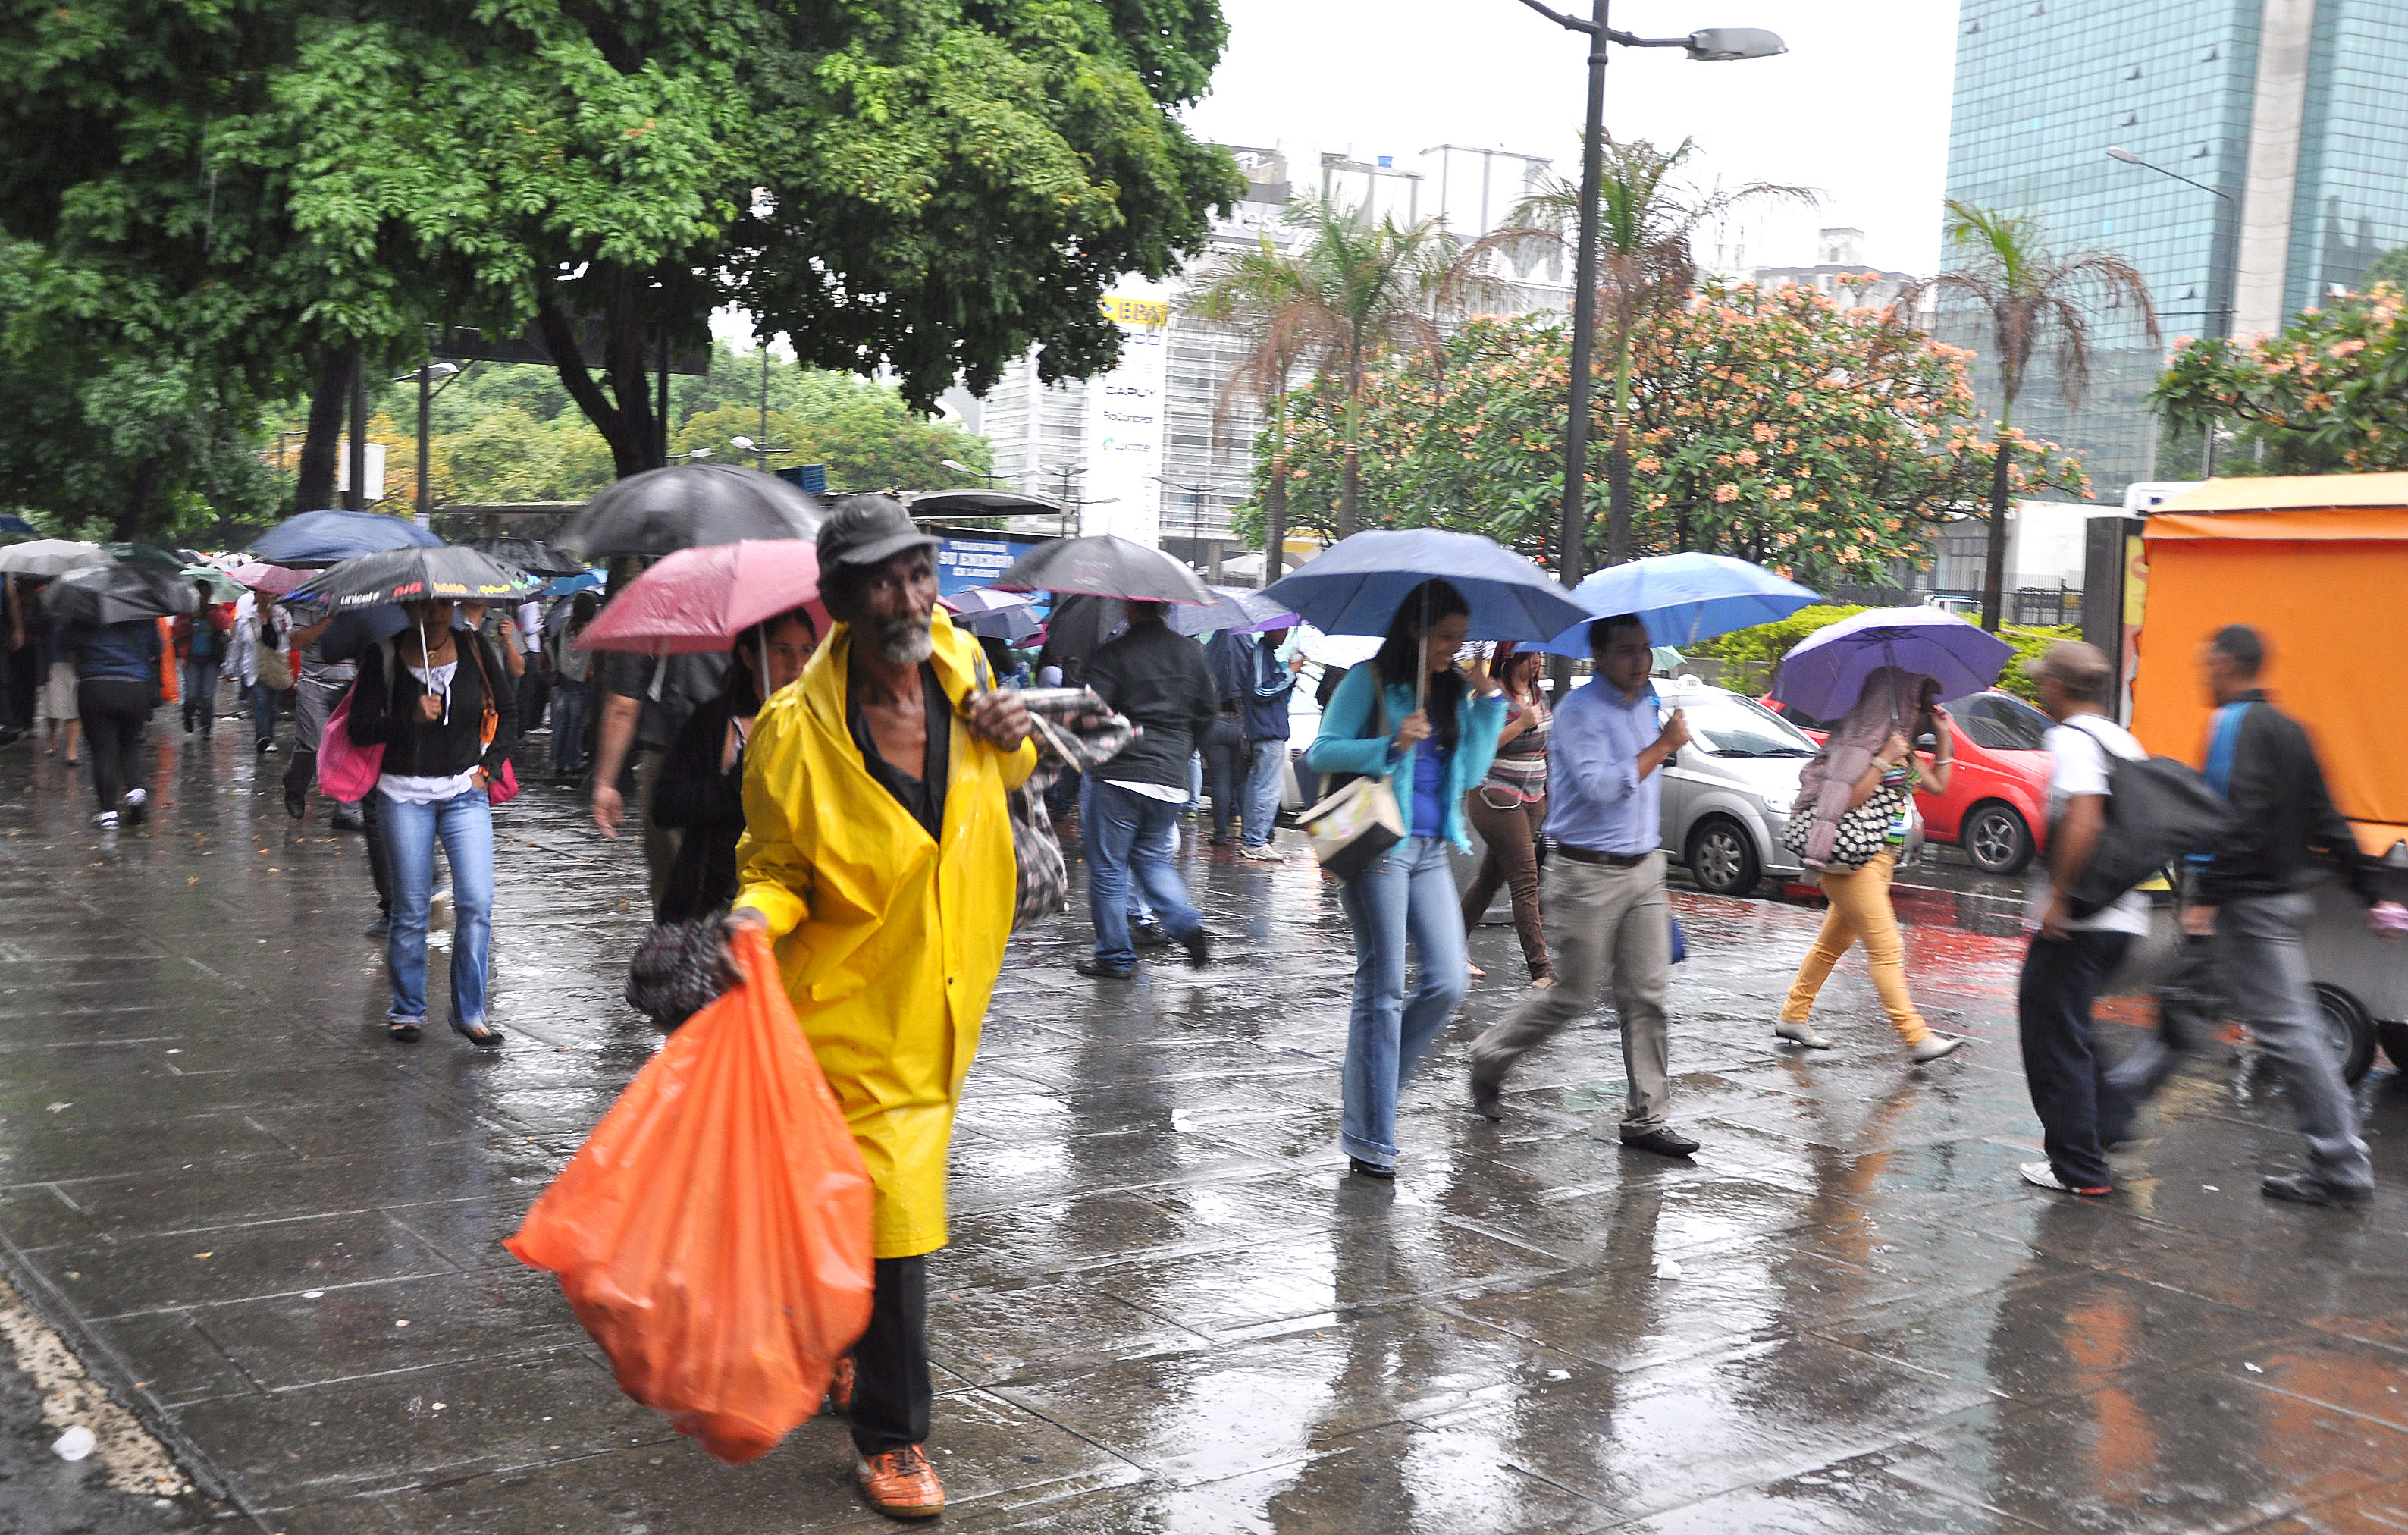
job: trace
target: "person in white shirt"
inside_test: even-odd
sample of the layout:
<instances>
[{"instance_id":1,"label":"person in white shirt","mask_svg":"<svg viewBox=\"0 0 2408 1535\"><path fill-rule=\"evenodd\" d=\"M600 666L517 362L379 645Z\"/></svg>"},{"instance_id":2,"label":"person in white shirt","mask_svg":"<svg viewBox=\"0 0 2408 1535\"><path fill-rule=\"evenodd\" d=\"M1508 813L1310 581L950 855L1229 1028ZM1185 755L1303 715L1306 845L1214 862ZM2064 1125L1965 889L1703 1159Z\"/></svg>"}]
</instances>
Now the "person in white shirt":
<instances>
[{"instance_id":1,"label":"person in white shirt","mask_svg":"<svg viewBox=\"0 0 2408 1535\"><path fill-rule=\"evenodd\" d=\"M2136 938L2149 931L2148 898L2135 890L2086 918L2072 915L2070 896L2100 838L2110 792L2110 756L2141 761L2147 753L2102 710L2113 688L2113 671L2098 648L2076 640L2056 644L2030 668L2044 711L2059 723L2044 738L2053 764L2048 800L2050 825L2048 878L2034 884L2026 924L2034 930L2017 987L2022 1057L2035 1112L2042 1122L2046 1160L2022 1165L2022 1178L2036 1186L2094 1198L2114 1192L2105 1148L2122 1139L2132 1118L2132 1105L2111 1082L2090 1039L2091 1007Z\"/></svg>"}]
</instances>

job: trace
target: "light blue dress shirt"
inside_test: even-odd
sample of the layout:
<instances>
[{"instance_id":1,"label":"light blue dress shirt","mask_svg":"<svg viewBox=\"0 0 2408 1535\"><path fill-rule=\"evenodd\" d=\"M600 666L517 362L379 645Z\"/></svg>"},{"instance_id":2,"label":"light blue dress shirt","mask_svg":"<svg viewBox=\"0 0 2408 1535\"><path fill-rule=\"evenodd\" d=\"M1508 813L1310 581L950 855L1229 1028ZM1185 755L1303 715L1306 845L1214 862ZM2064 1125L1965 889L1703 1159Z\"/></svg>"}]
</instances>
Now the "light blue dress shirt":
<instances>
[{"instance_id":1,"label":"light blue dress shirt","mask_svg":"<svg viewBox=\"0 0 2408 1535\"><path fill-rule=\"evenodd\" d=\"M1577 689L1555 710L1549 753L1547 835L1559 843L1597 852L1633 856L1656 850L1661 844L1661 770L1640 776L1637 758L1661 734L1656 694L1651 683L1631 699L1600 675Z\"/></svg>"}]
</instances>

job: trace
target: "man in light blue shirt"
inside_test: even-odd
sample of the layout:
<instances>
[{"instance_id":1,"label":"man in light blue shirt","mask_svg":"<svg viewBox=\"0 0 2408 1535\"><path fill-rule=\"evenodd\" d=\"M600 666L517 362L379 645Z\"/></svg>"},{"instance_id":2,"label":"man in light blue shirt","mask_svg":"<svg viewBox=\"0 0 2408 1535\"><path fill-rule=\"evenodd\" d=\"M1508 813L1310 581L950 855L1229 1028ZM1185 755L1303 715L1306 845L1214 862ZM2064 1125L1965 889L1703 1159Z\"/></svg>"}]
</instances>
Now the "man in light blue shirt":
<instances>
[{"instance_id":1,"label":"man in light blue shirt","mask_svg":"<svg viewBox=\"0 0 2408 1535\"><path fill-rule=\"evenodd\" d=\"M1556 846L1546 877L1545 929L1555 953L1554 987L1540 990L1516 1014L1486 1030L1472 1045L1471 1091L1475 1110L1492 1120L1502 1119L1501 1084L1514 1061L1591 1009L1609 984L1617 1005L1628 1085L1619 1139L1633 1149L1686 1157L1698 1144L1668 1126L1669 1069L1665 1000L1670 958L1670 922L1660 843L1660 769L1691 737L1680 710L1658 725L1656 695L1648 679L1654 656L1645 624L1633 614L1596 620L1588 634L1598 674L1555 709L1549 754L1549 808L1545 830Z\"/></svg>"}]
</instances>

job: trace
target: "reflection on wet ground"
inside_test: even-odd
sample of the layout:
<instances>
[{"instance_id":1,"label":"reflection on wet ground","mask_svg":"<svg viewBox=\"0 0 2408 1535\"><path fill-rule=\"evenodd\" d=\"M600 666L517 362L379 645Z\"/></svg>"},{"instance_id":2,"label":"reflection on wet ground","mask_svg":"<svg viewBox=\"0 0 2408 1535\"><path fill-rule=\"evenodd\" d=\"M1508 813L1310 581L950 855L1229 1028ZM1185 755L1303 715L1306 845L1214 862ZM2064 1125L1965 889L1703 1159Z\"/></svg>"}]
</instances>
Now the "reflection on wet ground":
<instances>
[{"instance_id":1,"label":"reflection on wet ground","mask_svg":"<svg viewBox=\"0 0 2408 1535\"><path fill-rule=\"evenodd\" d=\"M1225 941L1211 970L1160 967L1120 987L1076 977L1080 918L1014 943L954 1141L953 1245L932 1266L931 1341L940 1378L933 1451L960 1528L1069 1531L2378 1530L2408 1528L2408 1095L2385 1070L2364 1088L2383 1189L2355 1216L2268 1205L2255 1181L2296 1154L2279 1095L2221 1054L2179 1080L2111 1202L2074 1203L2023 1187L2013 1169L2038 1151L2014 1045L2012 904L1973 886L1903 895L1915 991L1935 1024L1976 1042L1930 1069L1904 1066L1856 959L1842 966L1817 1019L1842 1048L1810 1060L1771 1049L1770 1019L1818 918L1799 905L1677 895L1692 956L1672 985L1677 1124L1705 1143L1692 1165L1622 1151L1612 1138L1622 1072L1612 1029L1582 1027L1527 1062L1496 1126L1463 1111L1464 1042L1518 998L1511 928L1484 927L1473 951L1490 973L1403 1108L1403 1174L1392 1189L1345 1178L1335 1133L1351 952L1333 894L1306 862L1268 870L1191 851L1182 859ZM381 1038L382 978L360 842L286 817L246 750L154 735L155 825L104 841L55 760L0 755L0 1234L21 1280L264 1529L307 1532L779 1531L880 1528L849 1489L841 1427L813 1422L752 1468L724 1469L622 1398L552 1286L496 1245L656 1042L616 998L643 904L634 847L597 841L548 785L502 811L494 1013L511 1041L486 1056L437 1030L412 1048Z\"/></svg>"}]
</instances>

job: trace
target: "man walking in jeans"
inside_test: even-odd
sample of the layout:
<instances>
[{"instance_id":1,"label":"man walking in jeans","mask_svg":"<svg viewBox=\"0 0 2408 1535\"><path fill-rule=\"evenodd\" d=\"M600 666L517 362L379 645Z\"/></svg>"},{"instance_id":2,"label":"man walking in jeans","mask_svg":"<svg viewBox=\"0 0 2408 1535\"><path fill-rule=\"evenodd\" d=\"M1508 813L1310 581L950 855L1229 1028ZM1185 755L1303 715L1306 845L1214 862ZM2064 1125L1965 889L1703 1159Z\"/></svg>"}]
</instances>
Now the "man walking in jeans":
<instances>
[{"instance_id":1,"label":"man walking in jeans","mask_svg":"<svg viewBox=\"0 0 2408 1535\"><path fill-rule=\"evenodd\" d=\"M1516 1014L1486 1030L1471 1046L1471 1097L1476 1112L1501 1121L1501 1083L1515 1060L1591 1009L1609 983L1617 1005L1628 1089L1619 1136L1627 1146L1666 1156L1686 1157L1699 1143L1670 1129L1667 1020L1664 1006L1670 960L1670 916L1661 851L1660 769L1690 738L1682 710L1658 724L1656 694L1648 681L1654 654L1643 620L1628 614L1598 619L1588 629L1597 675L1555 711L1549 761L1550 805L1544 827L1557 853L1546 876L1544 922L1555 947L1555 986L1536 993Z\"/></svg>"},{"instance_id":2,"label":"man walking in jeans","mask_svg":"<svg viewBox=\"0 0 2408 1535\"><path fill-rule=\"evenodd\" d=\"M2104 1147L2124 1138L2132 1106L2112 1083L2090 1040L2091 1011L2100 991L2150 922L2146 897L2133 891L2085 919L2072 917L2068 897L2096 848L2106 820L2111 753L2129 761L2146 757L2138 741L2101 711L2113 689L2113 673L2100 650L2076 640L2053 645L2030 669L2043 710L2058 724L2044 738L2053 761L2049 791L2049 878L2035 883L2026 923L2035 928L2019 980L2017 1002L2023 1060L2035 1113L2042 1123L2047 1159L2022 1165L2021 1176L2035 1187L2100 1198L2114 1192Z\"/></svg>"},{"instance_id":3,"label":"man walking in jeans","mask_svg":"<svg viewBox=\"0 0 2408 1535\"><path fill-rule=\"evenodd\" d=\"M2373 869L2360 854L2353 831L2331 801L2313 746L2301 725L2272 706L2258 683L2267 650L2257 630L2237 624L2220 630L2200 653L2203 681L2216 708L2210 729L2206 776L2235 810L2236 835L2198 875L2182 918L2186 932L2214 936L2229 1008L2275 1065L2307 1142L2310 1168L2299 1174L2267 1176L2260 1188L2270 1198L2350 1208L2366 1203L2372 1195L2371 1155L2358 1130L2356 1108L2328 1040L2304 954L2303 935L2314 910L2315 864L2334 868L2370 909L2380 903Z\"/></svg>"},{"instance_id":4,"label":"man walking in jeans","mask_svg":"<svg viewBox=\"0 0 2408 1535\"><path fill-rule=\"evenodd\" d=\"M1189 765L1201 732L1216 718L1219 695L1200 645L1167 628L1159 602L1131 601L1128 632L1099 648L1086 665L1085 684L1140 730L1122 753L1094 770L1081 829L1090 871L1090 910L1096 935L1094 954L1075 963L1080 974L1101 979L1126 979L1134 973L1136 953L1129 930L1128 888L1133 879L1164 928L1199 968L1210 960L1210 938L1165 847L1175 848L1175 824L1188 796Z\"/></svg>"}]
</instances>

